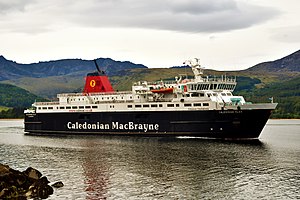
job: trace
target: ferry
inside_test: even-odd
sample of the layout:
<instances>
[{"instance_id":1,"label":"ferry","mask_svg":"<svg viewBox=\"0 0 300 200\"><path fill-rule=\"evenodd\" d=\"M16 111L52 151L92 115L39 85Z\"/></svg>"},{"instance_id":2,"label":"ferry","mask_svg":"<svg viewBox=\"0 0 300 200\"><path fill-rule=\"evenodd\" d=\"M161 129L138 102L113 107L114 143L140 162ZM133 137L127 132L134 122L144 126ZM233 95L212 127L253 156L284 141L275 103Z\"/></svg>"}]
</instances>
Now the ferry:
<instances>
[{"instance_id":1,"label":"ferry","mask_svg":"<svg viewBox=\"0 0 300 200\"><path fill-rule=\"evenodd\" d=\"M47 102L34 102L31 108L25 110L24 129L26 134L49 134L96 135L148 136L171 137L182 136L227 139L257 139L262 131L272 112L276 107L278 103L255 103L247 102L243 96L232 95L237 83L235 77L224 76L211 78L203 75L204 69L200 64L199 59L193 59L183 62L192 69L194 76L191 80L186 76L175 77L173 81L165 81L161 80L156 82L140 81L133 84L131 91L115 91L105 73L99 69L95 60L97 72L87 74L84 88L82 93L69 93L57 94L57 101Z\"/></svg>"}]
</instances>

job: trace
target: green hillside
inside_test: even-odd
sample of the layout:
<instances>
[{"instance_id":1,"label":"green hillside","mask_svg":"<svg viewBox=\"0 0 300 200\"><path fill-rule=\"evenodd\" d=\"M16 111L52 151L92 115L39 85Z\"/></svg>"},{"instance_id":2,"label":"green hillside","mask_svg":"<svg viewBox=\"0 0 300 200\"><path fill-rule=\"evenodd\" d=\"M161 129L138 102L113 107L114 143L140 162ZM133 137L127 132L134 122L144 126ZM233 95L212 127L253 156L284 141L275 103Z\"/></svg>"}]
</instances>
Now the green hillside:
<instances>
[{"instance_id":1,"label":"green hillside","mask_svg":"<svg viewBox=\"0 0 300 200\"><path fill-rule=\"evenodd\" d=\"M6 84L0 84L0 118L22 118L23 114L24 108L29 107L30 107L32 103L36 100L41 100L41 99L27 91L21 88L12 85Z\"/></svg>"},{"instance_id":2,"label":"green hillside","mask_svg":"<svg viewBox=\"0 0 300 200\"><path fill-rule=\"evenodd\" d=\"M51 99L56 97L56 94L60 93L64 93L73 92L79 88L82 88L84 84L84 77L82 76L69 75L67 76L54 76L39 78L24 77L24 78L10 80L2 81L2 83L13 85L20 87L32 93L45 98L49 98Z\"/></svg>"},{"instance_id":3,"label":"green hillside","mask_svg":"<svg viewBox=\"0 0 300 200\"><path fill-rule=\"evenodd\" d=\"M236 94L244 96L247 100L251 100L253 102L265 102L269 100L269 98L273 97L275 102L279 103L277 109L273 112L272 117L275 118L300 118L300 77L298 77L293 79L285 81L275 82L268 84L262 88L253 87L252 89L247 89L241 90L236 92Z\"/></svg>"}]
</instances>

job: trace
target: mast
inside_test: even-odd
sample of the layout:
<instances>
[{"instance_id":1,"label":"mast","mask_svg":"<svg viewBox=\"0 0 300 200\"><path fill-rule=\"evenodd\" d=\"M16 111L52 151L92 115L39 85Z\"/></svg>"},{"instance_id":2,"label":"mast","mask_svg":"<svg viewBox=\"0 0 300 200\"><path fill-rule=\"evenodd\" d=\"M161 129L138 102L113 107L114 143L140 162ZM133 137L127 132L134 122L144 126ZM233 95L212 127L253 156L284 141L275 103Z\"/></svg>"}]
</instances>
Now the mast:
<instances>
[{"instance_id":1,"label":"mast","mask_svg":"<svg viewBox=\"0 0 300 200\"><path fill-rule=\"evenodd\" d=\"M193 59L189 60L188 60L183 63L183 64L187 65L191 67L195 77L196 82L197 81L203 81L202 75L203 75L204 68L201 67L200 63L200 59L196 58Z\"/></svg>"}]
</instances>

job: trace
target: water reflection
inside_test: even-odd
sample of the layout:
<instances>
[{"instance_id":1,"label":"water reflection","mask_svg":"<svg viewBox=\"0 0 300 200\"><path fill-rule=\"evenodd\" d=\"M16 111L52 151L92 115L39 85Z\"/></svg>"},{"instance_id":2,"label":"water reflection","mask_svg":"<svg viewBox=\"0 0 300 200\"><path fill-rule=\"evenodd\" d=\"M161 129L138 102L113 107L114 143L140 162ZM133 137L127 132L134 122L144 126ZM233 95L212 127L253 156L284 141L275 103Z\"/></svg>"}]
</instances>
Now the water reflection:
<instances>
[{"instance_id":1,"label":"water reflection","mask_svg":"<svg viewBox=\"0 0 300 200\"><path fill-rule=\"evenodd\" d=\"M92 200L107 199L107 194L109 182L109 173L110 163L106 159L106 154L104 149L97 149L99 145L95 145L94 140L83 140L80 144L88 149L82 152L82 157L83 161L82 163L84 179L84 183L86 186L85 190L87 195L86 199Z\"/></svg>"},{"instance_id":2,"label":"water reflection","mask_svg":"<svg viewBox=\"0 0 300 200\"><path fill-rule=\"evenodd\" d=\"M211 195L211 189L222 191L228 191L228 184L220 185L220 183L228 182L234 190L240 184L235 180L241 176L242 170L249 161L247 154L253 154L253 151L262 151L267 152L266 147L260 141L236 142L237 143L211 140L202 140L175 138L145 138L123 137L122 138L106 137L90 137L80 142L81 146L88 147L83 153L83 165L87 195L87 199L104 199L110 196L124 198L124 197L139 198L157 198L165 196L167 193L171 197L203 197Z\"/></svg>"}]
</instances>

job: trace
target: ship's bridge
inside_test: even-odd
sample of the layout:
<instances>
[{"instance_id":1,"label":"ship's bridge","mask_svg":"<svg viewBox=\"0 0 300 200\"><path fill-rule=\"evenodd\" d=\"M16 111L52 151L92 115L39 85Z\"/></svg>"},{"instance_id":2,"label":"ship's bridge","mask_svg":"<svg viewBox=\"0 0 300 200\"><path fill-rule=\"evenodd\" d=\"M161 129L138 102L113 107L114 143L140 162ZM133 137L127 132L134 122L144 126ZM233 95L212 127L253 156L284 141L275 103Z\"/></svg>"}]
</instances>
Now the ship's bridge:
<instances>
[{"instance_id":1,"label":"ship's bridge","mask_svg":"<svg viewBox=\"0 0 300 200\"><path fill-rule=\"evenodd\" d=\"M210 77L206 76L206 77L202 76L204 68L201 67L199 59L195 58L196 59L185 61L184 63L191 67L194 74L194 79L186 83L187 91L189 92L208 91L208 90L213 91L228 91L233 92L236 86L236 78L231 78L226 76L216 77Z\"/></svg>"},{"instance_id":2,"label":"ship's bridge","mask_svg":"<svg viewBox=\"0 0 300 200\"><path fill-rule=\"evenodd\" d=\"M224 91L222 90L233 92L236 86L236 78L232 78L226 77L220 76L222 77L216 77L210 78L208 77L204 78L203 77L201 81L193 81L186 83L187 88L188 92L194 92L206 90L219 91Z\"/></svg>"}]
</instances>

